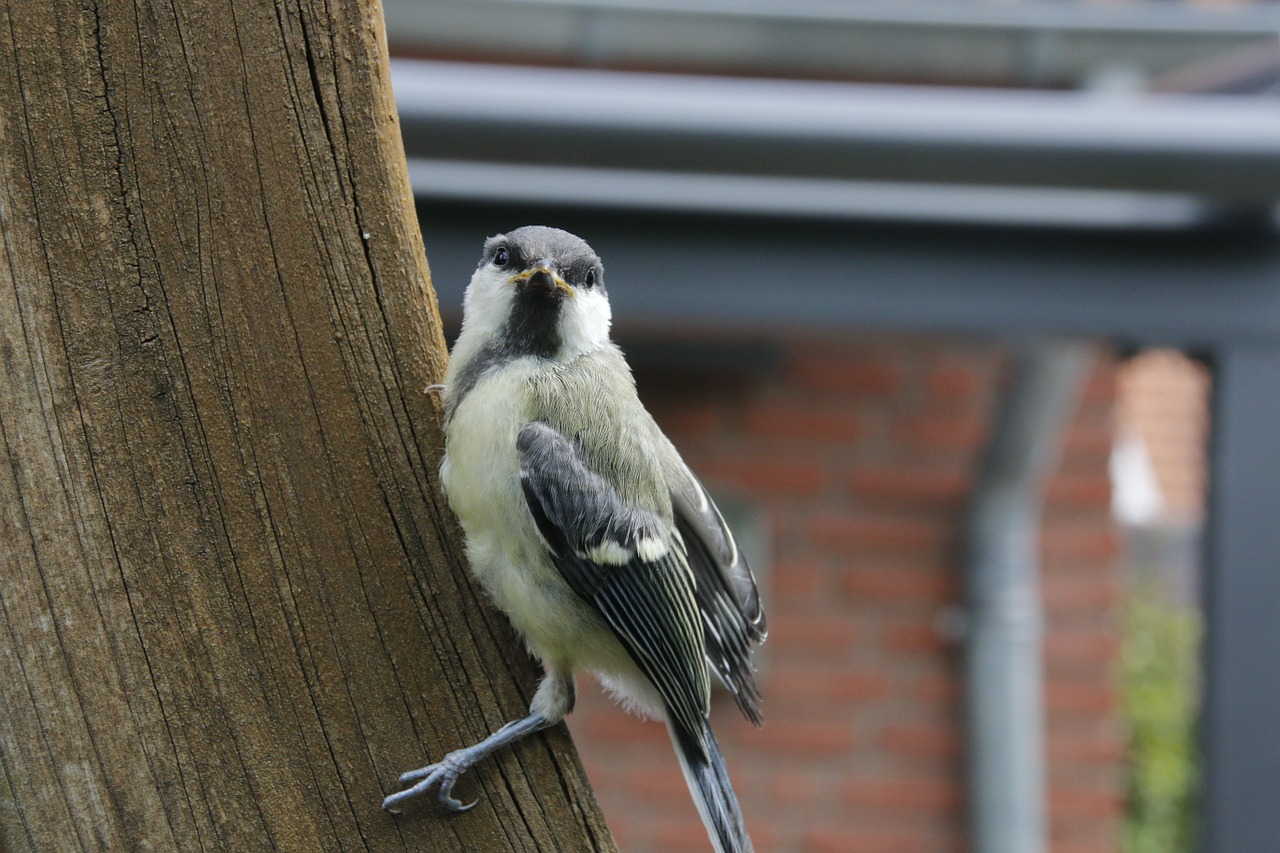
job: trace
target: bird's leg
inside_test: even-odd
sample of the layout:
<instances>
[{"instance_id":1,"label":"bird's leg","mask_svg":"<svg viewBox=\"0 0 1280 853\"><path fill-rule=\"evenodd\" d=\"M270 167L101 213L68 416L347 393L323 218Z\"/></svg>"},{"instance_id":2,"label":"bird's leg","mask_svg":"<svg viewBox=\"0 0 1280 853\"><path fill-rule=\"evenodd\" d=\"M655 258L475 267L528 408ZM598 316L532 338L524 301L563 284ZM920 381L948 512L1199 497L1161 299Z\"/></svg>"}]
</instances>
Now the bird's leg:
<instances>
[{"instance_id":1,"label":"bird's leg","mask_svg":"<svg viewBox=\"0 0 1280 853\"><path fill-rule=\"evenodd\" d=\"M383 809L393 814L399 813L401 804L438 784L437 799L441 805L452 811L467 811L477 803L463 804L451 795L453 786L460 775L490 753L527 735L548 727L552 724L535 712L526 717L509 723L487 738L476 744L447 754L440 762L402 774L399 778L399 784L412 786L385 798L382 804Z\"/></svg>"},{"instance_id":2,"label":"bird's leg","mask_svg":"<svg viewBox=\"0 0 1280 853\"><path fill-rule=\"evenodd\" d=\"M555 725L573 708L575 691L571 673L549 668L530 706L530 715L511 722L477 744L448 753L440 762L401 774L399 784L412 786L384 798L382 809L397 815L403 803L438 784L436 798L440 804L451 811L461 812L471 809L476 803L464 804L452 797L452 788L462 773L491 753L524 737Z\"/></svg>"}]
</instances>

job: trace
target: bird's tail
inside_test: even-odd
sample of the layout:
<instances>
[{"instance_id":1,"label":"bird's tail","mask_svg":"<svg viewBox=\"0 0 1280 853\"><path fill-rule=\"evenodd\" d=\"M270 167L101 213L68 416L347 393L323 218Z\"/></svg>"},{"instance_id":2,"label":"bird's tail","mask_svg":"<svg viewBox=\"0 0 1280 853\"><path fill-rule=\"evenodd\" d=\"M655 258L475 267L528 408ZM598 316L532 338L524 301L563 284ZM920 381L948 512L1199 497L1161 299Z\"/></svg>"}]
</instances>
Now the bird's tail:
<instances>
[{"instance_id":1,"label":"bird's tail","mask_svg":"<svg viewBox=\"0 0 1280 853\"><path fill-rule=\"evenodd\" d=\"M717 853L753 853L753 848L719 748L709 726L704 725L705 752L696 737L682 730L680 726L668 719L667 726L692 796Z\"/></svg>"}]
</instances>

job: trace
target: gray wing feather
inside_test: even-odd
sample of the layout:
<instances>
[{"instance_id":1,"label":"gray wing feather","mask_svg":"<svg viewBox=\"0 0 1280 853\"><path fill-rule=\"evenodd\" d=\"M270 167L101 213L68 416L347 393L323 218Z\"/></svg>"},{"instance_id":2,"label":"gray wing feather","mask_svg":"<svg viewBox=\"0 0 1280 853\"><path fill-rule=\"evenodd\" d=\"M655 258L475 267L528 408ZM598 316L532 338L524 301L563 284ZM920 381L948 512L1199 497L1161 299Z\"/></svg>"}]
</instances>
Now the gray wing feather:
<instances>
[{"instance_id":1,"label":"gray wing feather","mask_svg":"<svg viewBox=\"0 0 1280 853\"><path fill-rule=\"evenodd\" d=\"M706 646L695 579L677 534L659 514L628 506L609 482L586 466L575 444L544 422L532 422L521 430L517 439L522 487L531 513L552 554L554 564L577 594L596 607L633 659L662 695L676 723L705 747L705 722L709 708L710 677L706 665Z\"/></svg>"},{"instance_id":2,"label":"gray wing feather","mask_svg":"<svg viewBox=\"0 0 1280 853\"><path fill-rule=\"evenodd\" d=\"M676 527L687 547L689 562L695 577L699 609L705 624L708 659L720 679L734 696L741 711L755 724L761 724L760 694L754 678L750 654L766 637L767 627L754 578L725 521L704 487L683 463L678 462L686 484L671 491Z\"/></svg>"}]
</instances>

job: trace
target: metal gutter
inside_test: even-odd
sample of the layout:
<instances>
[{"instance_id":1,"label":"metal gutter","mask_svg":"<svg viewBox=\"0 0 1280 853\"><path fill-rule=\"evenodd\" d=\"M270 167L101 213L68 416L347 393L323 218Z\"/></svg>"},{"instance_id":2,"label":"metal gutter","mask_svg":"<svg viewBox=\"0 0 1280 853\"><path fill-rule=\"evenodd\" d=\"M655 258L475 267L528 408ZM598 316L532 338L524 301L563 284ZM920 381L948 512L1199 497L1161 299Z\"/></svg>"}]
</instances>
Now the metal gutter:
<instances>
[{"instance_id":1,"label":"metal gutter","mask_svg":"<svg viewBox=\"0 0 1280 853\"><path fill-rule=\"evenodd\" d=\"M489 201L507 192L511 201L532 193L586 206L775 214L858 216L895 203L890 192L896 185L915 185L905 197L899 192L897 215L928 214L932 206L978 211L1012 205L1006 218L1054 221L1053 210L1064 209L1070 222L1087 195L1044 191L1087 191L1113 194L1093 197L1114 213L1118 206L1155 218L1196 218L1196 202L1214 207L1270 208L1280 197L1280 102L1270 99L1178 95L1104 96L1075 93L930 88L710 77L394 60L391 73L416 195ZM980 194L960 202L961 188L977 189Z\"/></svg>"},{"instance_id":2,"label":"metal gutter","mask_svg":"<svg viewBox=\"0 0 1280 853\"><path fill-rule=\"evenodd\" d=\"M889 3L836 0L491 0L387 0L384 4L392 50L412 55L563 65L676 70L716 73L1008 86L1039 85L1075 87L1104 69L1122 67L1148 78L1280 32L1280 10L1269 4L1209 7L1187 3L1136 2L1116 5L1031 0L1015 3L963 3L934 0Z\"/></svg>"},{"instance_id":3,"label":"metal gutter","mask_svg":"<svg viewBox=\"0 0 1280 853\"><path fill-rule=\"evenodd\" d=\"M1039 585L1038 541L1043 483L1056 465L1061 435L1089 359L1087 346L1074 343L1049 343L1027 350L1015 360L1010 381L998 405L993 432L972 502L968 527L968 564L966 573L966 691L970 825L970 848L985 853L1044 853L1048 849L1042 664L1043 608Z\"/></svg>"},{"instance_id":4,"label":"metal gutter","mask_svg":"<svg viewBox=\"0 0 1280 853\"><path fill-rule=\"evenodd\" d=\"M1037 227L1133 228L1178 230L1196 227L1214 212L1197 198L1187 194L991 186L979 187L863 181L838 181L800 178L728 176L655 171L492 163L410 158L409 177L417 195L445 201L514 204L572 209L586 207L623 211L837 219L891 220L898 222L963 222L968 224Z\"/></svg>"}]
</instances>

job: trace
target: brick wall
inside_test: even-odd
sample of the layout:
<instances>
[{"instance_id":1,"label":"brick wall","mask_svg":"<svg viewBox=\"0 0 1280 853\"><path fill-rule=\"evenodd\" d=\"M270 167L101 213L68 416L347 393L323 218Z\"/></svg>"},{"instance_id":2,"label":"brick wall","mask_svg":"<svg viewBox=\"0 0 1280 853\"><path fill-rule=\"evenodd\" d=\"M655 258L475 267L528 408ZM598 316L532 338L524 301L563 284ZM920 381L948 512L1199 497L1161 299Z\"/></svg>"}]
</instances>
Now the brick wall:
<instances>
[{"instance_id":1,"label":"brick wall","mask_svg":"<svg viewBox=\"0 0 1280 853\"><path fill-rule=\"evenodd\" d=\"M782 365L709 383L662 373L641 373L641 392L656 417L713 491L737 493L759 508L771 527L772 569L767 592L771 630L761 674L767 722L760 731L743 721L726 696L716 696L713 719L758 850L929 853L966 848L958 646L948 633L960 589L956 558L964 502L1003 363L1000 348L975 343L883 337L856 344L794 340L781 343ZM1059 470L1050 485L1043 540L1050 803L1054 853L1107 853L1118 849L1123 744L1111 674L1119 643L1114 614L1118 590L1107 475L1114 387L1111 363L1102 357L1074 417ZM661 726L626 716L584 678L579 706L568 722L621 848L628 853L675 853L710 849Z\"/></svg>"}]
</instances>

